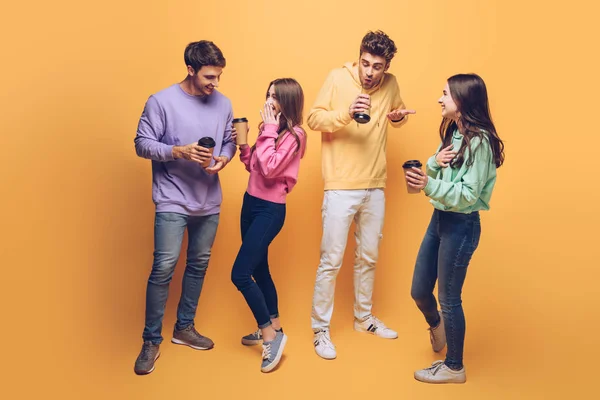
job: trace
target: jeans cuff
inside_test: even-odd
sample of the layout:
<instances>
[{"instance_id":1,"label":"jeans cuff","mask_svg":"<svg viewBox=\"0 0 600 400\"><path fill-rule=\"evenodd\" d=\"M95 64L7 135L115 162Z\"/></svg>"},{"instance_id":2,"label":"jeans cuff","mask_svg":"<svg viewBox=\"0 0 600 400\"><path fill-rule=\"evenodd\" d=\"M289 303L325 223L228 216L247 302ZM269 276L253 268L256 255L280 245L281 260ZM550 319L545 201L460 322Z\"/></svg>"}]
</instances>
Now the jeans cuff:
<instances>
[{"instance_id":1,"label":"jeans cuff","mask_svg":"<svg viewBox=\"0 0 600 400\"><path fill-rule=\"evenodd\" d=\"M144 339L143 337L143 341L145 342L149 341L154 345L160 345L163 341L163 339L162 338L158 339Z\"/></svg>"},{"instance_id":2,"label":"jeans cuff","mask_svg":"<svg viewBox=\"0 0 600 400\"><path fill-rule=\"evenodd\" d=\"M189 323L184 326L180 326L179 323L177 323L175 324L175 328L177 331L181 331L184 330L190 326L195 324L192 322L190 323Z\"/></svg>"},{"instance_id":3,"label":"jeans cuff","mask_svg":"<svg viewBox=\"0 0 600 400\"><path fill-rule=\"evenodd\" d=\"M446 366L453 370L459 370L463 368L464 367L462 363L457 364L457 363L448 362L447 359L444 363Z\"/></svg>"},{"instance_id":4,"label":"jeans cuff","mask_svg":"<svg viewBox=\"0 0 600 400\"><path fill-rule=\"evenodd\" d=\"M270 320L268 322L263 324L259 324L258 327L259 329L263 329L273 324L272 323Z\"/></svg>"},{"instance_id":5,"label":"jeans cuff","mask_svg":"<svg viewBox=\"0 0 600 400\"><path fill-rule=\"evenodd\" d=\"M279 314L278 312L272 315L270 315L271 320L272 319L277 318L279 318Z\"/></svg>"}]
</instances>

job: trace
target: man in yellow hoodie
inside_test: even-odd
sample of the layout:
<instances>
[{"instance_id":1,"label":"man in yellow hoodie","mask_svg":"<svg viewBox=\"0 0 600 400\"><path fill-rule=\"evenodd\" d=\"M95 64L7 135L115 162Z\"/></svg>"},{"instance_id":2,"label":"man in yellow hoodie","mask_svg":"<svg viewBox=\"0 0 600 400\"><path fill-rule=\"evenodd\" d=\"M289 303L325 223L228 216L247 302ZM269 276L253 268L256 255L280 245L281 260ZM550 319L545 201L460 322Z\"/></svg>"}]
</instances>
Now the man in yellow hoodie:
<instances>
[{"instance_id":1,"label":"man in yellow hoodie","mask_svg":"<svg viewBox=\"0 0 600 400\"><path fill-rule=\"evenodd\" d=\"M393 41L384 32L378 31L365 34L360 47L359 60L332 71L328 76L308 116L308 125L313 131L322 131L322 166L325 188L322 210L323 231L320 262L317 272L312 309L312 322L315 350L324 359L335 359L336 351L329 333L330 322L333 311L335 281L343 260L349 230L353 219L356 224L356 246L354 273L354 329L390 339L398 338L397 332L387 327L371 313L375 271L385 212L386 150L388 120L393 127L401 127L415 111L406 109L395 77L387 71L397 50ZM370 121L359 123L352 119L360 120L355 114L370 114Z\"/></svg>"}]
</instances>

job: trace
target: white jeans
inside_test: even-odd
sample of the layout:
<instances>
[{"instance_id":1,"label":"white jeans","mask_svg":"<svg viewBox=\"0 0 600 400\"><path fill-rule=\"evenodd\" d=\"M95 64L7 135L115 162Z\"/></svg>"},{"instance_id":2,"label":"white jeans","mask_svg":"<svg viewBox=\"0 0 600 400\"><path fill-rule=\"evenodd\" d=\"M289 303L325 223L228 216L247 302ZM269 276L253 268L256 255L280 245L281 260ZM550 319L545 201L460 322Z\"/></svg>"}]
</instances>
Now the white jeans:
<instances>
[{"instance_id":1,"label":"white jeans","mask_svg":"<svg viewBox=\"0 0 600 400\"><path fill-rule=\"evenodd\" d=\"M356 224L355 234L356 244L354 271L354 317L361 322L371 315L375 270L378 254L379 243L382 237L382 233L385 210L385 198L383 189L367 189L365 190L329 190L325 191L322 209L322 226L323 231L320 262L317 273L314 291L311 322L313 330L328 329L333 312L335 284L337 275L341 267L347 242L348 233L353 219Z\"/></svg>"}]
</instances>

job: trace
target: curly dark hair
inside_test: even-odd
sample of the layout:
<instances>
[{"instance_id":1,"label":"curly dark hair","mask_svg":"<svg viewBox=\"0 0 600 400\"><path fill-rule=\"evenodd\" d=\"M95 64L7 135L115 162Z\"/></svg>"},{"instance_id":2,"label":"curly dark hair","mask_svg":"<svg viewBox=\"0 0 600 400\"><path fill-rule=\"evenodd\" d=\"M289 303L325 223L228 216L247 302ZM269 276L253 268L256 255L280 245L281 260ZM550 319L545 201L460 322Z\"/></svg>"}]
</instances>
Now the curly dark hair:
<instances>
[{"instance_id":1,"label":"curly dark hair","mask_svg":"<svg viewBox=\"0 0 600 400\"><path fill-rule=\"evenodd\" d=\"M387 63L390 63L397 51L397 48L393 40L386 34L380 30L376 31L377 32L370 31L364 36L361 43L359 56L366 52L376 56L380 56L385 58Z\"/></svg>"}]
</instances>

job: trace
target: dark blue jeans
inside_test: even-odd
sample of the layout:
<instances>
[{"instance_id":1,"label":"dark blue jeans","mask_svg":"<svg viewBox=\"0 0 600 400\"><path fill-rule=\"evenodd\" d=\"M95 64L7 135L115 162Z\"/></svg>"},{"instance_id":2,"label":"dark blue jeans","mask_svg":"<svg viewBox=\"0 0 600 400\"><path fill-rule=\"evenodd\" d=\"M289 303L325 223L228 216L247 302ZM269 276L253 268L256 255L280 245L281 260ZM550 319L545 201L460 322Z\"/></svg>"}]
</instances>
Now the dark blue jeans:
<instances>
[{"instance_id":1,"label":"dark blue jeans","mask_svg":"<svg viewBox=\"0 0 600 400\"><path fill-rule=\"evenodd\" d=\"M414 272L411 293L412 297L423 314L428 324L433 328L440 323L436 299L433 292L436 281L438 281L438 295L444 320L447 343L447 351L445 364L454 369L460 369L463 365L463 355L465 332L465 319L462 305L461 294L469 263L474 252L478 245L481 232L479 212L467 214L440 211L435 209L418 254Z\"/></svg>"},{"instance_id":2,"label":"dark blue jeans","mask_svg":"<svg viewBox=\"0 0 600 400\"><path fill-rule=\"evenodd\" d=\"M244 297L254 316L259 328L264 328L271 325L271 318L278 318L278 302L276 289L269 270L268 259L268 248L270 244L280 231L284 223L286 211L285 204L274 203L254 197L245 192L241 215L241 224L242 244L232 268L231 280Z\"/></svg>"},{"instance_id":3,"label":"dark blue jeans","mask_svg":"<svg viewBox=\"0 0 600 400\"><path fill-rule=\"evenodd\" d=\"M183 278L181 295L178 307L176 329L183 329L194 323L194 319L196 311L219 221L219 214L200 217L168 212L162 212L155 215L154 241L154 260L147 286L146 301L145 327L143 333L143 341L150 341L155 344L160 344L163 339L161 335L164 312L169 290L169 286L180 254L184 231L188 228L188 243L186 267Z\"/></svg>"}]
</instances>

